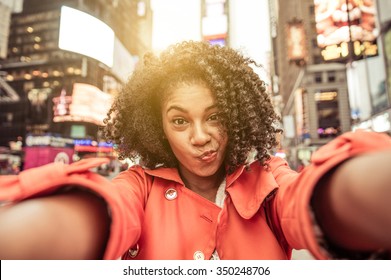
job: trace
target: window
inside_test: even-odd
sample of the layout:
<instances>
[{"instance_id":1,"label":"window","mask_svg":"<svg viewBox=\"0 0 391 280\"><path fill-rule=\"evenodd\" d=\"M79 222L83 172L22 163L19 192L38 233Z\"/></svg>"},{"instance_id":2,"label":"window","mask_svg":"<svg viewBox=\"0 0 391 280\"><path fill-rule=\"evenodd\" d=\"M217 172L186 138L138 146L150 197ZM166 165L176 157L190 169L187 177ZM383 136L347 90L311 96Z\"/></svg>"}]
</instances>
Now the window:
<instances>
[{"instance_id":1,"label":"window","mask_svg":"<svg viewBox=\"0 0 391 280\"><path fill-rule=\"evenodd\" d=\"M335 82L336 80L336 72L334 71L328 71L327 74L328 82Z\"/></svg>"},{"instance_id":2,"label":"window","mask_svg":"<svg viewBox=\"0 0 391 280\"><path fill-rule=\"evenodd\" d=\"M314 79L315 83L322 83L322 74L321 72L317 72L315 73L314 74Z\"/></svg>"},{"instance_id":3,"label":"window","mask_svg":"<svg viewBox=\"0 0 391 280\"><path fill-rule=\"evenodd\" d=\"M310 5L309 8L309 13L310 15L314 15L315 13L315 9L314 5Z\"/></svg>"}]
</instances>

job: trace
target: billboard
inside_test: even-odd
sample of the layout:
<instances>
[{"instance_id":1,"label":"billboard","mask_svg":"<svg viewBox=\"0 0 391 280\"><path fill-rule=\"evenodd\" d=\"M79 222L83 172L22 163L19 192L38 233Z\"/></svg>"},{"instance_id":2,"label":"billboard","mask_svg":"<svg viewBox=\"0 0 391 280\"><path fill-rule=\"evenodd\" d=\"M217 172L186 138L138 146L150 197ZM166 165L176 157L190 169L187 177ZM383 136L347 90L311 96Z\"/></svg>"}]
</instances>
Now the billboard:
<instances>
[{"instance_id":1,"label":"billboard","mask_svg":"<svg viewBox=\"0 0 391 280\"><path fill-rule=\"evenodd\" d=\"M42 135L34 135L28 134L25 141L24 154L24 169L28 169L44 165L49 163L56 162L62 162L68 164L73 161L74 148L74 140L69 138L61 138L63 137L48 134Z\"/></svg>"},{"instance_id":2,"label":"billboard","mask_svg":"<svg viewBox=\"0 0 391 280\"><path fill-rule=\"evenodd\" d=\"M351 60L355 60L378 55L378 49L376 41L379 33L376 21L377 19L376 5L374 0L314 0L315 10L315 17L317 36L317 44L322 49L321 54L325 61L337 61L345 62Z\"/></svg>"},{"instance_id":3,"label":"billboard","mask_svg":"<svg viewBox=\"0 0 391 280\"><path fill-rule=\"evenodd\" d=\"M59 48L65 50L74 52L91 57L105 64L111 68L113 65L114 40L115 36L113 30L103 22L96 18L84 12L66 6L62 6L60 19L59 42Z\"/></svg>"},{"instance_id":4,"label":"billboard","mask_svg":"<svg viewBox=\"0 0 391 280\"><path fill-rule=\"evenodd\" d=\"M74 83L71 95L67 95L66 91L62 89L60 96L53 98L53 122L60 122L69 121L78 122L86 122L93 123L97 125L103 125L103 121L112 103L112 96L104 92L92 85L80 83Z\"/></svg>"},{"instance_id":5,"label":"billboard","mask_svg":"<svg viewBox=\"0 0 391 280\"><path fill-rule=\"evenodd\" d=\"M307 58L307 54L306 37L303 23L300 21L292 21L287 24L286 32L287 36L288 57L289 61L301 65L305 64Z\"/></svg>"},{"instance_id":6,"label":"billboard","mask_svg":"<svg viewBox=\"0 0 391 280\"><path fill-rule=\"evenodd\" d=\"M49 147L51 146L43 147L39 147L25 147L24 150L25 154L24 161L24 169L28 169L44 165L49 163L56 162L62 162L68 164L73 162L73 156L74 152L73 148L63 147Z\"/></svg>"},{"instance_id":7,"label":"billboard","mask_svg":"<svg viewBox=\"0 0 391 280\"><path fill-rule=\"evenodd\" d=\"M112 73L113 73L125 83L133 71L137 63L138 59L136 56L132 56L122 43L120 42L118 38L115 38L114 45L114 51L113 60Z\"/></svg>"}]
</instances>

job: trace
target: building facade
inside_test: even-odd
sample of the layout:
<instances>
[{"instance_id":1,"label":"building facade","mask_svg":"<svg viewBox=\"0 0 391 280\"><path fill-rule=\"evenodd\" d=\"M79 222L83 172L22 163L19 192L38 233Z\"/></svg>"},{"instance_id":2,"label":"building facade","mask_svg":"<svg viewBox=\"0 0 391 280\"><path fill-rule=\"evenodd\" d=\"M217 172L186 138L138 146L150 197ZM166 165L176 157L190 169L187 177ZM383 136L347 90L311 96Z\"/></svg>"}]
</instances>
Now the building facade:
<instances>
[{"instance_id":1,"label":"building facade","mask_svg":"<svg viewBox=\"0 0 391 280\"><path fill-rule=\"evenodd\" d=\"M111 98L121 87L134 68L136 64L146 51L151 49L152 31L152 13L147 0L134 1L84 0L76 0L60 1L56 0L42 1L29 0L24 2L23 11L11 14L8 42L7 57L1 60L2 86L6 84L18 97L16 102L0 102L0 146L11 148L15 142L22 142L24 151L38 147L73 149L81 152L110 152L111 148L100 142L99 128ZM43 157L48 157L50 153L48 149ZM52 155L47 160L52 161L56 155ZM93 42L86 50L84 47ZM46 163L44 159L40 164Z\"/></svg>"},{"instance_id":2,"label":"building facade","mask_svg":"<svg viewBox=\"0 0 391 280\"><path fill-rule=\"evenodd\" d=\"M274 94L281 99L281 112L285 132L283 141L287 150L288 158L293 168L308 164L313 151L342 133L355 129L362 121L382 112L389 108L388 98L376 99L380 103L377 110L373 110L366 116L354 107L359 100L364 106L375 105L366 100L372 96L366 91L367 85L358 85L357 80L361 82L367 80L360 71L350 71L361 65L366 65L367 77L369 72L377 72L384 75L384 65L381 34L371 42L365 38L355 39L353 32L357 26L353 11L358 13L362 18L360 24L364 21L364 12L355 6L356 1L322 1L306 0L300 1L278 0L270 0L271 14L271 24L274 61L273 70ZM333 3L347 15L349 25L344 24L342 29L349 28L351 45L332 38L325 38L326 35L321 33L320 28L326 28L321 14L324 3L329 9ZM340 32L339 25L328 27ZM371 25L372 32L377 34L376 25ZM363 28L358 34L367 34ZM372 5L371 9L376 13L375 9L376 5ZM372 23L378 17L371 16ZM380 86L382 78L377 74ZM371 64L381 60L380 64Z\"/></svg>"}]
</instances>

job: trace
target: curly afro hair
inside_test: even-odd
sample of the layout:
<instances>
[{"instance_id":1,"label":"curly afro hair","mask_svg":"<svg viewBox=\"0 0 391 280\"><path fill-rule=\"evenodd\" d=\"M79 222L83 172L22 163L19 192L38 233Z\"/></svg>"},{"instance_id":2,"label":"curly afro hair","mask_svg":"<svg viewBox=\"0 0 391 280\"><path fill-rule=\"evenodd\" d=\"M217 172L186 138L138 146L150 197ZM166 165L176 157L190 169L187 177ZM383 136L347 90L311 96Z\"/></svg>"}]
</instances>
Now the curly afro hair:
<instances>
[{"instance_id":1,"label":"curly afro hair","mask_svg":"<svg viewBox=\"0 0 391 280\"><path fill-rule=\"evenodd\" d=\"M104 121L104 137L115 144L120 158L140 159L140 163L147 168L153 169L161 166L166 167L177 167L178 163L167 141L164 136L160 105L170 91L181 84L201 83L209 88L215 96L223 124L227 131L228 141L225 162L228 172L232 172L239 166L246 164L249 155L254 151L255 157L262 165L267 166L266 162L270 157L269 151L277 145L276 134L282 131L275 126L280 119L273 109L270 97L266 91L264 83L253 70L252 66L258 66L253 60L244 56L234 49L202 42L187 41L182 43L171 46L157 57L151 53L146 54L143 61L132 74L120 93L115 99Z\"/></svg>"}]
</instances>

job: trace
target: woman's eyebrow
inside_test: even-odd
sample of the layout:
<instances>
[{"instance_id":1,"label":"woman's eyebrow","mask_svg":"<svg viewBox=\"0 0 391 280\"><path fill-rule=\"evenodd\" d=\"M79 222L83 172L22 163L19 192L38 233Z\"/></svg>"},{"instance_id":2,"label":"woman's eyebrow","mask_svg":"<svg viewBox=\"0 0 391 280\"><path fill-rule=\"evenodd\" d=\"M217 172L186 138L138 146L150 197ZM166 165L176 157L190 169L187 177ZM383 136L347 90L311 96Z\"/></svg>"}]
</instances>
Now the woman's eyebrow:
<instances>
[{"instance_id":1,"label":"woman's eyebrow","mask_svg":"<svg viewBox=\"0 0 391 280\"><path fill-rule=\"evenodd\" d=\"M214 109L218 107L217 104L212 104L212 105L206 108L205 111L210 111L208 110Z\"/></svg>"},{"instance_id":2,"label":"woman's eyebrow","mask_svg":"<svg viewBox=\"0 0 391 280\"><path fill-rule=\"evenodd\" d=\"M177 105L172 105L167 108L166 113L167 113L172 110L176 110L186 113L189 111ZM213 104L205 108L204 112L217 108L217 104Z\"/></svg>"},{"instance_id":3,"label":"woman's eyebrow","mask_svg":"<svg viewBox=\"0 0 391 280\"><path fill-rule=\"evenodd\" d=\"M187 111L187 110L181 107L176 105L172 105L171 107L170 105L166 111L166 113L167 113L172 110L176 110L186 113Z\"/></svg>"}]
</instances>

